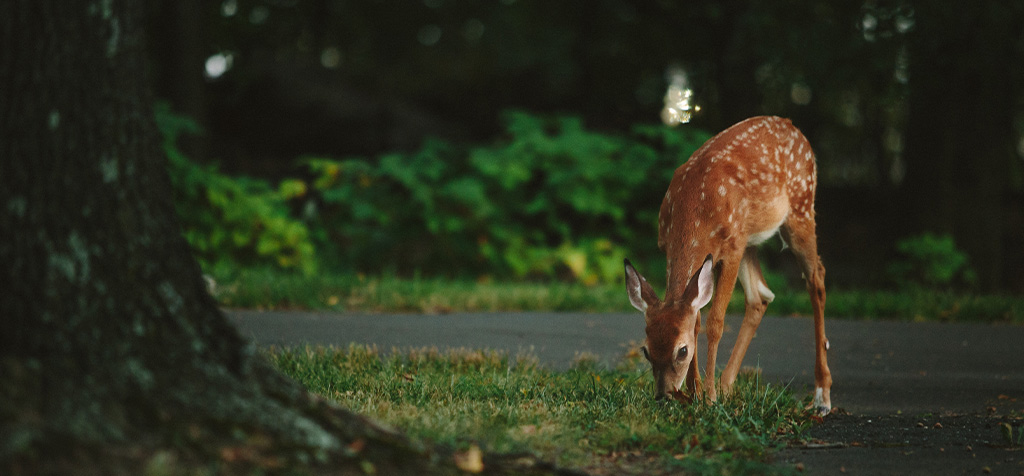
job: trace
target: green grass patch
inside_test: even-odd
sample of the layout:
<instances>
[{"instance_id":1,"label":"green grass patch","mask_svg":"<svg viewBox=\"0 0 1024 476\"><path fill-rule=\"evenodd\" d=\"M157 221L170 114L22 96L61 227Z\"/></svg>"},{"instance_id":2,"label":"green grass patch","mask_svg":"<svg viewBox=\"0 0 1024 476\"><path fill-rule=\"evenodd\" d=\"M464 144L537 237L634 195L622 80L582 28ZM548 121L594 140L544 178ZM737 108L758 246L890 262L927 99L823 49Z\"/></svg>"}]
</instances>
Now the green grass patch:
<instances>
[{"instance_id":1,"label":"green grass patch","mask_svg":"<svg viewBox=\"0 0 1024 476\"><path fill-rule=\"evenodd\" d=\"M476 444L485 451L508 453L529 452L562 465L605 472L641 474L681 470L696 474L773 474L786 469L768 466L769 455L809 424L801 406L784 388L762 384L754 373L739 378L733 395L719 404L655 401L652 397L653 384L646 364L638 356L627 357L616 369L606 369L584 359L567 371L554 371L538 365L536 359L486 351L456 351L418 350L384 354L364 346L352 346L346 349L310 348L271 350L268 357L283 371L315 392L355 411L399 428L414 438L459 449Z\"/></svg>"},{"instance_id":2,"label":"green grass patch","mask_svg":"<svg viewBox=\"0 0 1024 476\"><path fill-rule=\"evenodd\" d=\"M246 270L229 279L218 279L215 294L222 305L229 307L272 309L308 309L371 312L411 312L434 313L469 311L483 312L496 311L534 311L539 310L600 312L632 310L623 290L613 286L588 286L565 282L540 283L526 282L495 282L425 278L365 277L354 275L320 275L308 276L264 270Z\"/></svg>"},{"instance_id":3,"label":"green grass patch","mask_svg":"<svg viewBox=\"0 0 1024 476\"><path fill-rule=\"evenodd\" d=\"M243 270L230 277L217 279L215 294L222 305L229 307L272 309L307 309L355 312L420 312L424 313L516 311L633 312L622 285L602 284L590 286L566 282L500 282L422 278L374 277L322 274L309 276L269 270ZM923 320L1024 323L1024 296L980 295L918 289L903 292L828 290L826 315L830 318ZM772 285L777 298L768 306L768 313L775 315L810 315L811 308L807 292L801 288L789 288ZM741 313L743 308L742 292L736 288L728 312Z\"/></svg>"}]
</instances>

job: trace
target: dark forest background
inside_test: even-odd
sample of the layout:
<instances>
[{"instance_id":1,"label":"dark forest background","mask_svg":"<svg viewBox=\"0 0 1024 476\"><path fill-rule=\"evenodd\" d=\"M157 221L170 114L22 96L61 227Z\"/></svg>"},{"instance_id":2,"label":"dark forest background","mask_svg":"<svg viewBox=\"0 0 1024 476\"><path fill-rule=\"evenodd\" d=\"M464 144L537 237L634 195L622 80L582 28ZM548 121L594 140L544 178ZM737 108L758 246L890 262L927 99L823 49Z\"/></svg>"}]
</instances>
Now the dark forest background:
<instances>
[{"instance_id":1,"label":"dark forest background","mask_svg":"<svg viewBox=\"0 0 1024 476\"><path fill-rule=\"evenodd\" d=\"M515 134L516 110L541 118L564 118L538 128L579 128L617 138L636 132L638 124L656 124L672 66L685 69L701 112L683 130L713 133L749 116L769 114L789 117L809 138L818 156L820 182L818 200L819 245L832 285L874 287L890 283L893 262L936 248L941 260L964 253L963 276L941 281L987 291L1024 291L1024 175L1024 2L880 1L671 2L506 0L487 2L444 0L404 1L281 0L155 1L149 11L150 46L157 93L175 113L193 119L205 132L176 137L180 153L202 164L216 163L224 173L276 182L302 176L308 185L331 173L329 165L312 166L308 158L361 158L362 167L376 167L390 154L414 155L430 148L491 147ZM686 158L680 155L667 170L650 172L650 196L633 205L655 214L670 171ZM653 219L635 243L612 242L632 254L656 255ZM489 243L517 243L498 234L474 238L479 253L486 255ZM794 273L792 259L767 252L768 267ZM323 253L324 261L340 261L327 267L365 271L368 265L345 266L345 253ZM443 246L436 233L409 238ZM659 151L674 151L667 140L655 141ZM344 240L327 232L321 243ZM588 250L604 245L574 243ZM547 237L554 248L564 239ZM291 199L293 212L304 206Z\"/></svg>"}]
</instances>

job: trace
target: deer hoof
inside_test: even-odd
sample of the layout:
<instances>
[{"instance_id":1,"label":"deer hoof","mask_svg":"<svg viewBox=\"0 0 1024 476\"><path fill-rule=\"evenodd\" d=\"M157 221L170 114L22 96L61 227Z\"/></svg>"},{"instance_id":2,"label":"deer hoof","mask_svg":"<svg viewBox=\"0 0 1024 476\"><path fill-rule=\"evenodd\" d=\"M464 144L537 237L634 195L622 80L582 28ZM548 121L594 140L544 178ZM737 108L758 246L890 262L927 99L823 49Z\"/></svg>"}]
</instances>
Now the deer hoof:
<instances>
[{"instance_id":1,"label":"deer hoof","mask_svg":"<svg viewBox=\"0 0 1024 476\"><path fill-rule=\"evenodd\" d=\"M831 410L831 403L825 399L823 388L817 388L815 394L813 401L805 408L808 410L813 410L813 412L816 416L823 417L829 414Z\"/></svg>"}]
</instances>

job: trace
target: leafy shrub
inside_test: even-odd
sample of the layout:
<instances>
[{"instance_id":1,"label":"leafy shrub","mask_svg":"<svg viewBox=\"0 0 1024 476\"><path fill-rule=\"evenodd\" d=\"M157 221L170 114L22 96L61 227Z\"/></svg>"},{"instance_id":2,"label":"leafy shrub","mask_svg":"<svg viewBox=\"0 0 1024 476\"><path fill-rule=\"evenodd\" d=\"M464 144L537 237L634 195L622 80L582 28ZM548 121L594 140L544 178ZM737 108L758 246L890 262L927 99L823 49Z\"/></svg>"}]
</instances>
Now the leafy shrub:
<instances>
[{"instance_id":1,"label":"leafy shrub","mask_svg":"<svg viewBox=\"0 0 1024 476\"><path fill-rule=\"evenodd\" d=\"M544 118L512 111L505 116L506 134L494 144L466 150L438 140L428 140L418 152L387 154L372 162L365 159L333 160L313 157L303 160L313 178L308 181L293 180L282 183L282 193L302 203L320 249L331 250L330 260L354 270L455 275L497 275L517 277L562 277L587 283L608 282L620 279L622 258L629 252L640 261L658 261L655 224L661 198L675 168L710 136L692 129L670 129L659 126L639 126L628 136L606 135L584 129L581 119L570 117Z\"/></svg>"},{"instance_id":2,"label":"leafy shrub","mask_svg":"<svg viewBox=\"0 0 1024 476\"><path fill-rule=\"evenodd\" d=\"M949 288L955 285L972 285L976 280L974 272L969 268L967 255L958 249L950 235L936 235L928 233L902 239L895 245L900 258L890 265L888 271L890 278L901 288L927 288L936 289Z\"/></svg>"},{"instance_id":3,"label":"leafy shrub","mask_svg":"<svg viewBox=\"0 0 1024 476\"><path fill-rule=\"evenodd\" d=\"M191 161L177 148L176 141L179 136L186 133L195 134L200 132L198 125L191 119L173 114L167 104L158 104L155 109L157 124L163 136L163 147L167 156L176 209L182 224L184 234L204 270L219 276L239 267L269 265L285 269L297 269L309 274L315 269L314 250L309 231L302 221L291 217L283 195L274 189L265 181L243 177L231 177L217 171L216 166L202 166Z\"/></svg>"}]
</instances>

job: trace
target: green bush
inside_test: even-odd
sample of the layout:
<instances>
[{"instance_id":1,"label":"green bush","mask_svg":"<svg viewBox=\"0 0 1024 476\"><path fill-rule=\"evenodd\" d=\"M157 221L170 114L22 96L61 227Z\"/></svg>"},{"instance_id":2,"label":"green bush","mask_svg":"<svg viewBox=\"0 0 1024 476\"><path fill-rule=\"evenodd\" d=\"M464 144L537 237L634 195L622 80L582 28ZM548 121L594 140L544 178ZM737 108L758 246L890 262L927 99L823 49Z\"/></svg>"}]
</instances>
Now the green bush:
<instances>
[{"instance_id":1,"label":"green bush","mask_svg":"<svg viewBox=\"0 0 1024 476\"><path fill-rule=\"evenodd\" d=\"M309 231L302 221L291 217L283 194L274 189L265 181L243 177L232 177L218 172L215 166L202 166L191 161L177 148L176 141L180 135L200 133L198 125L191 119L172 113L166 103L155 106L156 122L163 136L163 147L167 156L176 209L182 224L184 234L205 272L220 276L242 267L268 265L283 269L296 269L308 274L315 270L314 250Z\"/></svg>"},{"instance_id":2,"label":"green bush","mask_svg":"<svg viewBox=\"0 0 1024 476\"><path fill-rule=\"evenodd\" d=\"M466 149L438 140L429 140L417 152L386 154L377 160L304 158L313 178L307 181L288 180L280 188L287 197L300 201L319 248L343 270L405 274L423 272L436 275L564 278L586 283L611 282L620 279L622 259L628 252L641 262L665 262L656 248L656 221L661 198L675 168L710 136L702 131L651 126L638 126L627 136L606 135L585 129L580 119L571 117L543 118L520 112L505 114L506 134L492 145Z\"/></svg>"},{"instance_id":3,"label":"green bush","mask_svg":"<svg viewBox=\"0 0 1024 476\"><path fill-rule=\"evenodd\" d=\"M897 286L903 289L925 288L934 289L947 289L957 285L972 286L976 280L974 272L969 268L967 255L958 249L950 235L936 235L929 233L918 235L901 240L895 245L900 258L889 266L888 271L890 277Z\"/></svg>"}]
</instances>

